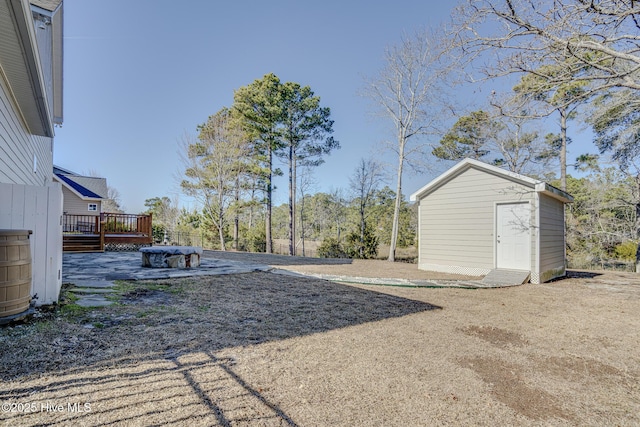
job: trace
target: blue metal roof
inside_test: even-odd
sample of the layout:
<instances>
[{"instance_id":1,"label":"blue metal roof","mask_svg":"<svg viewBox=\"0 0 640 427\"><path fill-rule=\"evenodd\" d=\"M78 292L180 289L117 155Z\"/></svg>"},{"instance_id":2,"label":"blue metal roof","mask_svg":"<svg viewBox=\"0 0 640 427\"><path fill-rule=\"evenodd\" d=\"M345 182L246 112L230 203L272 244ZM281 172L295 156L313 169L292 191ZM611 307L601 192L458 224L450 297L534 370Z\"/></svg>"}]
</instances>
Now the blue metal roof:
<instances>
[{"instance_id":1,"label":"blue metal roof","mask_svg":"<svg viewBox=\"0 0 640 427\"><path fill-rule=\"evenodd\" d=\"M55 174L59 179L67 184L84 197L102 199L102 197L83 186L74 181L70 177L60 174Z\"/></svg>"}]
</instances>

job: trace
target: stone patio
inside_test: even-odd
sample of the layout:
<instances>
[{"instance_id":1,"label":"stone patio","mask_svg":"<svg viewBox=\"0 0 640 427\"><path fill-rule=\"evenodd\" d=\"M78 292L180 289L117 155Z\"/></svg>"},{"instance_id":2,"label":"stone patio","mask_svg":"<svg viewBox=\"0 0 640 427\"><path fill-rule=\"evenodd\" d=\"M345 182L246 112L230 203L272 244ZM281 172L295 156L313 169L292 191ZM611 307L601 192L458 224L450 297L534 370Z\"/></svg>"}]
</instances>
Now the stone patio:
<instances>
[{"instance_id":1,"label":"stone patio","mask_svg":"<svg viewBox=\"0 0 640 427\"><path fill-rule=\"evenodd\" d=\"M95 307L108 305L112 303L104 296L110 293L115 280L149 280L215 275L245 273L257 271L271 271L272 266L208 258L201 258L199 267L194 269L162 268L148 268L142 266L140 252L105 252L103 253L64 253L63 258L63 283L69 283L75 285L71 289L78 297L76 304L86 307Z\"/></svg>"}]
</instances>

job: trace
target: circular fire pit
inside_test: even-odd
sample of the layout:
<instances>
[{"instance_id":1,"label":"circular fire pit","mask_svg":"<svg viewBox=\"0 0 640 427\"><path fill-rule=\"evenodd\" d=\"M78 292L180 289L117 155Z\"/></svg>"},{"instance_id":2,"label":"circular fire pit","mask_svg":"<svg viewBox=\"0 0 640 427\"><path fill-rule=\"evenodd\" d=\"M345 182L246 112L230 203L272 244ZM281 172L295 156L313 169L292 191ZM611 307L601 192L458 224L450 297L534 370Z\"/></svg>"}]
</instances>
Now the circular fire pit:
<instances>
[{"instance_id":1,"label":"circular fire pit","mask_svg":"<svg viewBox=\"0 0 640 427\"><path fill-rule=\"evenodd\" d=\"M142 256L142 266L153 268L187 268L198 267L200 264L200 257L203 253L202 248L190 246L154 246L152 247L145 247L140 249Z\"/></svg>"}]
</instances>

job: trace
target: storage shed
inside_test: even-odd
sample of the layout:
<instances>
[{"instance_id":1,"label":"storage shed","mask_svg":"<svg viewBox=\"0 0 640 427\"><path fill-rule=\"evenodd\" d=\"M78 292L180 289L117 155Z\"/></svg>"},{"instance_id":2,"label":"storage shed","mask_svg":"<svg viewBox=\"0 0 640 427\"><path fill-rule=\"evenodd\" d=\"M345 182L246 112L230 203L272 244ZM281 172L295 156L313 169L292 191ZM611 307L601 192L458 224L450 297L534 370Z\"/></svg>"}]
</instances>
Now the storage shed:
<instances>
[{"instance_id":1,"label":"storage shed","mask_svg":"<svg viewBox=\"0 0 640 427\"><path fill-rule=\"evenodd\" d=\"M411 195L410 199L418 203L418 222L419 268L424 270L471 275L485 275L495 269L528 271L530 283L541 283L565 275L565 234L564 205L573 201L572 196L544 182L472 159L465 159Z\"/></svg>"}]
</instances>

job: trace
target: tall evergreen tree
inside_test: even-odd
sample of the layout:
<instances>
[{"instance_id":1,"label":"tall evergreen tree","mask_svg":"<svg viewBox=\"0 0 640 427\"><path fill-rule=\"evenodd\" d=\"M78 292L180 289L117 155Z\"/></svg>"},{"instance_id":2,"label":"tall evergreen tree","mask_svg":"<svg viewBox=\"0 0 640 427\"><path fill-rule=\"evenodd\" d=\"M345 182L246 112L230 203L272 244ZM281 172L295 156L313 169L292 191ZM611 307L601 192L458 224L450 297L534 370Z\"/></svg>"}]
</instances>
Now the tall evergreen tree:
<instances>
[{"instance_id":1,"label":"tall evergreen tree","mask_svg":"<svg viewBox=\"0 0 640 427\"><path fill-rule=\"evenodd\" d=\"M333 132L333 122L330 118L330 108L320 106L320 97L316 96L309 86L302 87L298 83L286 82L282 87L282 134L284 153L288 163L289 193L289 255L295 255L296 221L296 199L297 165L316 166L323 162L322 155L327 154L334 149L340 148L339 142L329 135Z\"/></svg>"},{"instance_id":2,"label":"tall evergreen tree","mask_svg":"<svg viewBox=\"0 0 640 427\"><path fill-rule=\"evenodd\" d=\"M243 128L248 136L254 143L253 155L262 167L257 171L260 178L265 196L265 225L266 253L272 253L272 213L273 175L279 172L274 166L273 160L274 154L281 146L282 142L280 125L282 117L282 96L281 83L278 77L271 73L266 75L261 79L239 89L234 94L234 103L233 108L240 118Z\"/></svg>"},{"instance_id":3,"label":"tall evergreen tree","mask_svg":"<svg viewBox=\"0 0 640 427\"><path fill-rule=\"evenodd\" d=\"M450 131L446 133L441 140L439 145L434 148L432 152L436 157L446 160L460 160L466 158L470 158L479 160L490 153L487 147L489 142L496 139L500 126L497 122L492 119L487 112L480 110L472 112L466 116L460 117L452 127Z\"/></svg>"},{"instance_id":4,"label":"tall evergreen tree","mask_svg":"<svg viewBox=\"0 0 640 427\"><path fill-rule=\"evenodd\" d=\"M588 94L586 81L578 80L559 83L555 82L554 76L566 73L566 69L570 69L575 59L566 59L564 63L543 66L535 72L524 75L514 89L518 96L528 100L544 103L551 108L544 108L545 115L556 111L559 117L560 133L558 143L558 155L560 166L560 186L562 190L566 190L567 162L567 148L569 141L567 134L567 122L575 117L577 108L586 102ZM584 73L584 69L574 68L576 73Z\"/></svg>"}]
</instances>

